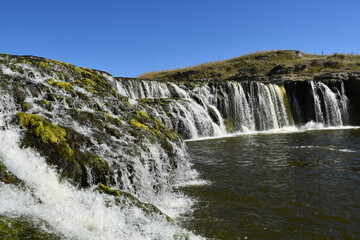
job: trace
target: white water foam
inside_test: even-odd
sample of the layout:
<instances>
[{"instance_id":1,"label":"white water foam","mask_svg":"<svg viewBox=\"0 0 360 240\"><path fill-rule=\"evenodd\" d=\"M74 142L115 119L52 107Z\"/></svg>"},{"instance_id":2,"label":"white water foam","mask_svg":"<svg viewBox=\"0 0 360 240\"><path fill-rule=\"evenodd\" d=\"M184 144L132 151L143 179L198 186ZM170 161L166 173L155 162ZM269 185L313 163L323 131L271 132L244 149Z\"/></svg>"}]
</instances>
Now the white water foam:
<instances>
[{"instance_id":1,"label":"white water foam","mask_svg":"<svg viewBox=\"0 0 360 240\"><path fill-rule=\"evenodd\" d=\"M329 146L323 147L325 146L309 145L304 145L300 146L294 146L290 148L301 149L311 149L328 150L338 152L353 153L358 151L351 149L344 149L340 148L340 149L335 146Z\"/></svg>"},{"instance_id":2,"label":"white water foam","mask_svg":"<svg viewBox=\"0 0 360 240\"><path fill-rule=\"evenodd\" d=\"M174 224L168 222L160 217L158 218L146 216L138 207L122 206L106 203L104 196L90 189L80 190L72 186L65 181L60 181L56 171L45 163L44 159L30 149L20 149L19 144L19 134L14 130L2 130L0 134L0 141L4 145L0 150L0 160L13 173L27 185L25 189L0 183L0 214L10 216L26 216L46 221L54 230L69 239L171 239L175 235L181 233L190 234ZM188 209L190 203L184 199L169 199L163 198L171 204L167 210L176 209ZM192 238L197 239L201 238L191 234Z\"/></svg>"},{"instance_id":3,"label":"white water foam","mask_svg":"<svg viewBox=\"0 0 360 240\"><path fill-rule=\"evenodd\" d=\"M291 126L276 129L272 129L264 131L244 131L227 134L220 136L204 137L200 138L188 139L184 142L201 141L210 140L214 139L229 138L245 135L254 135L275 134L281 134L296 133L308 131L314 131L335 130L356 129L360 129L360 126L325 126L324 124L312 122L310 122L301 127Z\"/></svg>"}]
</instances>

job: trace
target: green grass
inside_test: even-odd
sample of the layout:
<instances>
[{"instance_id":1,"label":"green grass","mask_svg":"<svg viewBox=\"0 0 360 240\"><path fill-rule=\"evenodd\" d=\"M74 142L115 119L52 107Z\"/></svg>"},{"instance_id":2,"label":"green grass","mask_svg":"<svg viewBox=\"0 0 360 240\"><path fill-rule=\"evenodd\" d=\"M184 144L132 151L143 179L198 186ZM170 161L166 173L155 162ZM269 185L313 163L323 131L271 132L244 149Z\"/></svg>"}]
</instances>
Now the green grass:
<instances>
[{"instance_id":1,"label":"green grass","mask_svg":"<svg viewBox=\"0 0 360 240\"><path fill-rule=\"evenodd\" d=\"M304 54L298 51L290 50L283 50L281 51L273 51L259 52L222 61L206 63L186 68L173 70L159 71L142 74L138 78L177 81L209 79L217 79L224 80L244 76L256 76L265 77L274 66L278 65L282 65L287 68L294 68L298 65L306 65L306 69L300 71L292 72L288 77L299 80L308 78L320 73L347 71L360 71L360 55L341 54L325 55Z\"/></svg>"}]
</instances>

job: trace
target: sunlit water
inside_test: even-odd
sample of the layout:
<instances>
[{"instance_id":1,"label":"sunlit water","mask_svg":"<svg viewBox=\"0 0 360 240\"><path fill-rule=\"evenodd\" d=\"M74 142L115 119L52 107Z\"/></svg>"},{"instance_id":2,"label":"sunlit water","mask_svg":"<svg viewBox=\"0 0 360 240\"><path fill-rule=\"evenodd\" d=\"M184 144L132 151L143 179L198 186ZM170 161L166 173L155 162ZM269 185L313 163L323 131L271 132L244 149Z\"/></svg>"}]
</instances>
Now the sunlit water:
<instances>
[{"instance_id":1,"label":"sunlit water","mask_svg":"<svg viewBox=\"0 0 360 240\"><path fill-rule=\"evenodd\" d=\"M196 141L187 143L195 168L200 172L202 179L209 180L209 184L184 188L185 193L198 200L193 213L186 222L186 227L206 237L213 239L360 239L360 129L341 129L337 130L308 131L278 134L267 134L245 135L229 138Z\"/></svg>"}]
</instances>

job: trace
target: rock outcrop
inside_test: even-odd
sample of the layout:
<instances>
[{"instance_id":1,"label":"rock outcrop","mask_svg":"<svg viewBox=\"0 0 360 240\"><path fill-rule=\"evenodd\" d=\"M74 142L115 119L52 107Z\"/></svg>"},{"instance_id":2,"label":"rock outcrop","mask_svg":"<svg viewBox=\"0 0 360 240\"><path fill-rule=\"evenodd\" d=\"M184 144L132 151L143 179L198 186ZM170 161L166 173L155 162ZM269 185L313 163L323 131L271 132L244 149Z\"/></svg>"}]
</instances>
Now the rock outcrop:
<instances>
[{"instance_id":1,"label":"rock outcrop","mask_svg":"<svg viewBox=\"0 0 360 240\"><path fill-rule=\"evenodd\" d=\"M159 216L170 222L171 219L150 203L159 196L171 191L181 173L182 179L190 170L190 166L183 142L178 134L164 125L160 120L146 112L148 108L138 104L130 104L128 97L120 94L117 89L117 80L106 72L77 67L67 63L31 56L16 56L0 54L0 117L1 131L14 131L20 134L20 146L24 149L30 148L43 158L50 167L55 169L60 178L59 181L65 181L80 189L92 189L99 185L102 193L111 197L104 196L108 205L136 207L152 218ZM35 224L29 223L29 219L10 216L0 216L0 234L11 237L20 236L23 231L34 231L33 237L39 239L58 239L56 235L48 234ZM10 185L25 189L31 189L27 182L17 177L4 163L0 155L0 186ZM108 191L103 190L116 188L119 194L115 196ZM8 230L10 225L25 227L12 231ZM44 220L38 219L40 225L47 224ZM36 196L41 206L42 196Z\"/></svg>"}]
</instances>

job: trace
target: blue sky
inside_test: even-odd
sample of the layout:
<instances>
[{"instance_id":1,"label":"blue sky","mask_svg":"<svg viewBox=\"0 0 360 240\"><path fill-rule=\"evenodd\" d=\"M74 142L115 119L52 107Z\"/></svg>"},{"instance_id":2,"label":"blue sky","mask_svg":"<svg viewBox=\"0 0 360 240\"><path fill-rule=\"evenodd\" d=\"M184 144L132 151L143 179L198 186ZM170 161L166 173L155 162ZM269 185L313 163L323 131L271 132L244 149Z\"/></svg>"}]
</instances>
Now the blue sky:
<instances>
[{"instance_id":1,"label":"blue sky","mask_svg":"<svg viewBox=\"0 0 360 240\"><path fill-rule=\"evenodd\" d=\"M107 71L115 76L134 77L142 73L157 70L180 68L206 62L226 59L262 50L295 49L308 53L326 54L339 53L360 53L360 0L301 0L192 0L175 1L171 0L135 0L131 1L113 0L96 1L92 0L63 0L59 1L31 0L5 0L1 2L0 23L0 52L19 55L35 55L67 62L77 65Z\"/></svg>"}]
</instances>

